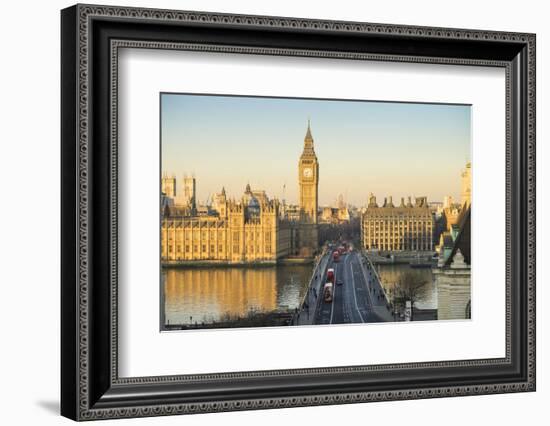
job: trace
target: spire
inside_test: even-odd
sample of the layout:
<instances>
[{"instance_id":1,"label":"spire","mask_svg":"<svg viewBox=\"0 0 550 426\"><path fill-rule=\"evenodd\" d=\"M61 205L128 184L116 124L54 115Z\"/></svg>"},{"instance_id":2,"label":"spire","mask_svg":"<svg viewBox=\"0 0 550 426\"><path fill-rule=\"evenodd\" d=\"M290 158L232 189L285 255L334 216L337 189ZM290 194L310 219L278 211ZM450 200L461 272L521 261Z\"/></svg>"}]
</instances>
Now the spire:
<instances>
[{"instance_id":1,"label":"spire","mask_svg":"<svg viewBox=\"0 0 550 426\"><path fill-rule=\"evenodd\" d=\"M303 153L306 154L310 154L315 155L314 149L313 138L311 133L310 120L308 117L308 124L306 134L304 140L304 148Z\"/></svg>"},{"instance_id":2,"label":"spire","mask_svg":"<svg viewBox=\"0 0 550 426\"><path fill-rule=\"evenodd\" d=\"M248 182L245 190L245 193L251 193L251 188L249 183Z\"/></svg>"},{"instance_id":3,"label":"spire","mask_svg":"<svg viewBox=\"0 0 550 426\"><path fill-rule=\"evenodd\" d=\"M310 123L310 119L308 117L308 125L306 134L305 139L306 140L313 140L311 133Z\"/></svg>"}]
</instances>

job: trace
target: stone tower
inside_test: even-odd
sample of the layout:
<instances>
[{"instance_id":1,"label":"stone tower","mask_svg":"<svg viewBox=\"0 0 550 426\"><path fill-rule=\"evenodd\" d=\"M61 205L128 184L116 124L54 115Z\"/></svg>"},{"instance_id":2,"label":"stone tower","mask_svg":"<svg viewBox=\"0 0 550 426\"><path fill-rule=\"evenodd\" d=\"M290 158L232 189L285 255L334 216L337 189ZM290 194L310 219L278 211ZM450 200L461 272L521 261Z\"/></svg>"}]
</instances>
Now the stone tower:
<instances>
[{"instance_id":1,"label":"stone tower","mask_svg":"<svg viewBox=\"0 0 550 426\"><path fill-rule=\"evenodd\" d=\"M300 221L297 231L296 238L296 246L298 255L305 258L312 258L318 249L318 194L319 172L319 164L314 149L313 138L311 132L309 119L308 126L304 142L303 152L300 157L298 168Z\"/></svg>"},{"instance_id":2,"label":"stone tower","mask_svg":"<svg viewBox=\"0 0 550 426\"><path fill-rule=\"evenodd\" d=\"M185 175L183 181L183 200L185 205L192 209L196 209L196 180L194 176L189 176Z\"/></svg>"},{"instance_id":3,"label":"stone tower","mask_svg":"<svg viewBox=\"0 0 550 426\"><path fill-rule=\"evenodd\" d=\"M227 217L227 208L228 200L226 194L225 188L223 186L222 189L221 193L215 194L212 206L214 210L218 212L220 218L226 219Z\"/></svg>"},{"instance_id":4,"label":"stone tower","mask_svg":"<svg viewBox=\"0 0 550 426\"><path fill-rule=\"evenodd\" d=\"M162 182L161 189L164 194L168 197L174 199L176 196L176 177L173 175L164 174L162 178Z\"/></svg>"},{"instance_id":5,"label":"stone tower","mask_svg":"<svg viewBox=\"0 0 550 426\"><path fill-rule=\"evenodd\" d=\"M469 161L461 174L461 204L464 206L465 203L468 207L471 203L471 164Z\"/></svg>"},{"instance_id":6,"label":"stone tower","mask_svg":"<svg viewBox=\"0 0 550 426\"><path fill-rule=\"evenodd\" d=\"M308 223L317 224L318 206L318 195L319 167L317 158L314 149L314 143L311 132L309 119L308 126L305 138L303 151L300 157L298 169L299 169L299 204L303 222Z\"/></svg>"}]
</instances>

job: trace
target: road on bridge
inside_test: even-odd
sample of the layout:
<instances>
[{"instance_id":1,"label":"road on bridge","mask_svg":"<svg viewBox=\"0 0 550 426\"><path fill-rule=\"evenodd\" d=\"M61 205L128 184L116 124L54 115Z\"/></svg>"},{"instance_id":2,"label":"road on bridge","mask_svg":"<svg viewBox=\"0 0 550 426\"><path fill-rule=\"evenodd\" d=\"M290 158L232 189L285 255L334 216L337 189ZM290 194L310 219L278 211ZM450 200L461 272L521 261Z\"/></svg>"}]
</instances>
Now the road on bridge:
<instances>
[{"instance_id":1,"label":"road on bridge","mask_svg":"<svg viewBox=\"0 0 550 426\"><path fill-rule=\"evenodd\" d=\"M325 302L321 294L315 313L314 324L335 324L380 322L392 320L388 311L387 315L380 315L380 305L386 302L380 301L380 297L375 287L370 285L370 278L361 263L361 256L355 251L341 256L339 262L330 261L328 268L333 268L335 272L335 282L332 302ZM343 284L338 285L339 281Z\"/></svg>"}]
</instances>

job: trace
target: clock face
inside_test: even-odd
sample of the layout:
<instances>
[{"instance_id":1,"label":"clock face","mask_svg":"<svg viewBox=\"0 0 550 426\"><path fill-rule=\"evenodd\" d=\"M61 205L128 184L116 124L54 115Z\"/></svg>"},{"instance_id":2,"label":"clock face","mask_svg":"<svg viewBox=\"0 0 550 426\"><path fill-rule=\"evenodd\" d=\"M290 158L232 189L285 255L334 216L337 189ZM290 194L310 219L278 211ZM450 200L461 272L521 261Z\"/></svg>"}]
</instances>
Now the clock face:
<instances>
[{"instance_id":1,"label":"clock face","mask_svg":"<svg viewBox=\"0 0 550 426\"><path fill-rule=\"evenodd\" d=\"M312 169L310 168L305 168L303 171L303 173L304 177L308 178L312 176L313 172L312 174Z\"/></svg>"}]
</instances>

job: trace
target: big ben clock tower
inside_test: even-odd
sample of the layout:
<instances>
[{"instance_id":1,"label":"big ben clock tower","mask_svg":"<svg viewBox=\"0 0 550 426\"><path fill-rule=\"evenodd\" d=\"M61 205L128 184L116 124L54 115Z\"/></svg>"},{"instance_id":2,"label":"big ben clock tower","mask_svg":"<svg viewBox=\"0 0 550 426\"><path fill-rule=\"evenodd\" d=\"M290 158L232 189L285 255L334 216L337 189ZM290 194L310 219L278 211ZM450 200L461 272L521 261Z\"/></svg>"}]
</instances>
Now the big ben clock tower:
<instances>
[{"instance_id":1,"label":"big ben clock tower","mask_svg":"<svg viewBox=\"0 0 550 426\"><path fill-rule=\"evenodd\" d=\"M304 222L309 223L317 224L318 206L318 193L319 167L317 158L314 150L313 139L311 134L310 123L308 119L308 126L304 142L304 147L299 162L299 167L300 209L302 213Z\"/></svg>"},{"instance_id":2,"label":"big ben clock tower","mask_svg":"<svg viewBox=\"0 0 550 426\"><path fill-rule=\"evenodd\" d=\"M299 197L300 217L300 221L298 229L296 245L300 256L307 258L312 258L318 249L318 230L317 226L318 216L318 195L319 167L314 148L309 119L308 126L304 142L304 147L298 165L298 175L300 198Z\"/></svg>"}]
</instances>

